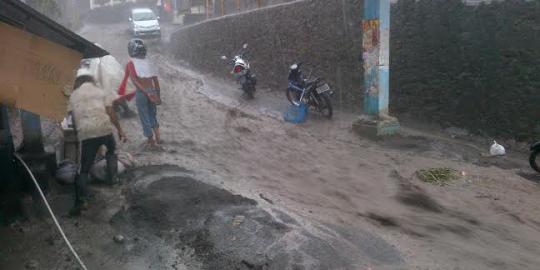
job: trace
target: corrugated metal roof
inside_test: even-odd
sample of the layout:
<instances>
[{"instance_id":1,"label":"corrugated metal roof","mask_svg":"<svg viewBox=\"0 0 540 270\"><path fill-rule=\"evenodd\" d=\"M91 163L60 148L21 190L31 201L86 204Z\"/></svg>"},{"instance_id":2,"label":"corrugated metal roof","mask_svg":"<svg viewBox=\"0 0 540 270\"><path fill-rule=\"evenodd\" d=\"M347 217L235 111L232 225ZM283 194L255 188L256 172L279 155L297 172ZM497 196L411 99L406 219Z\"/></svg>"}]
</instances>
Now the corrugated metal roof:
<instances>
[{"instance_id":1,"label":"corrugated metal roof","mask_svg":"<svg viewBox=\"0 0 540 270\"><path fill-rule=\"evenodd\" d=\"M82 53L84 58L91 58L104 56L110 54L105 50L103 49L50 19L46 16L33 9L27 5L18 0L0 0L0 21L25 30L29 32Z\"/></svg>"}]
</instances>

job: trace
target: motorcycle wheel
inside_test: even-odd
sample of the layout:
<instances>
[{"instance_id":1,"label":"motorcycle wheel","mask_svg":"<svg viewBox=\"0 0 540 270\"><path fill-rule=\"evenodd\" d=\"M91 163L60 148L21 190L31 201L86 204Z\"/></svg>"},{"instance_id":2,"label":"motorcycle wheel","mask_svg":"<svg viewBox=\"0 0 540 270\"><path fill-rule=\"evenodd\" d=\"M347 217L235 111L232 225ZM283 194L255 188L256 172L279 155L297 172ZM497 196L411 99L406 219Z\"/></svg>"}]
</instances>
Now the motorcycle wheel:
<instances>
[{"instance_id":1,"label":"motorcycle wheel","mask_svg":"<svg viewBox=\"0 0 540 270\"><path fill-rule=\"evenodd\" d=\"M248 99L254 99L254 96L255 88L251 83L248 87L249 90L247 92Z\"/></svg>"},{"instance_id":2,"label":"motorcycle wheel","mask_svg":"<svg viewBox=\"0 0 540 270\"><path fill-rule=\"evenodd\" d=\"M299 101L298 92L295 90L288 88L286 91L286 95L288 100L292 105L297 105ZM295 103L296 101L296 104Z\"/></svg>"},{"instance_id":3,"label":"motorcycle wheel","mask_svg":"<svg viewBox=\"0 0 540 270\"><path fill-rule=\"evenodd\" d=\"M247 82L243 85L243 89L246 94L248 100L254 99L255 86L254 86L252 82L248 81L245 81Z\"/></svg>"},{"instance_id":4,"label":"motorcycle wheel","mask_svg":"<svg viewBox=\"0 0 540 270\"><path fill-rule=\"evenodd\" d=\"M333 110L331 102L329 97L328 96L323 94L323 95L320 96L320 101L318 110L320 111L323 116L329 119L331 119L333 115Z\"/></svg>"},{"instance_id":5,"label":"motorcycle wheel","mask_svg":"<svg viewBox=\"0 0 540 270\"><path fill-rule=\"evenodd\" d=\"M536 170L535 171L540 173L540 168L537 162L537 158L540 153L540 149L535 149L530 155L529 159L529 163L532 169Z\"/></svg>"}]
</instances>

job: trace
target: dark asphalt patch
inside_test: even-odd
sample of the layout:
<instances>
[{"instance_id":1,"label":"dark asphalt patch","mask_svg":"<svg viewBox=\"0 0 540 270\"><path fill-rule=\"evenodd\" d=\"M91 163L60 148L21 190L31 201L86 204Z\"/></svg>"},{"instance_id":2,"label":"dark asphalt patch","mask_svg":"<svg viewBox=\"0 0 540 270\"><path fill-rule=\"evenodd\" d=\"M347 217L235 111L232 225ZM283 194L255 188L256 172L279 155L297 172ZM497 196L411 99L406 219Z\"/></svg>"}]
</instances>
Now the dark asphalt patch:
<instances>
[{"instance_id":1,"label":"dark asphalt patch","mask_svg":"<svg viewBox=\"0 0 540 270\"><path fill-rule=\"evenodd\" d=\"M152 166L136 169L127 176L132 179L127 188L126 195L129 207L115 216L113 223L119 230L146 240L157 237L164 240L176 253L189 254L190 258L203 264L201 269L237 269L241 270L254 269L280 270L285 269L334 269L355 270L377 265L395 267L391 269L402 269L403 260L398 250L377 236L361 230L331 225L325 225L323 230L304 228L292 217L277 209L272 210L275 216L260 208L255 201L197 180L188 170L178 168L178 176L170 176L175 167L167 166ZM153 248L149 243L145 248Z\"/></svg>"}]
</instances>

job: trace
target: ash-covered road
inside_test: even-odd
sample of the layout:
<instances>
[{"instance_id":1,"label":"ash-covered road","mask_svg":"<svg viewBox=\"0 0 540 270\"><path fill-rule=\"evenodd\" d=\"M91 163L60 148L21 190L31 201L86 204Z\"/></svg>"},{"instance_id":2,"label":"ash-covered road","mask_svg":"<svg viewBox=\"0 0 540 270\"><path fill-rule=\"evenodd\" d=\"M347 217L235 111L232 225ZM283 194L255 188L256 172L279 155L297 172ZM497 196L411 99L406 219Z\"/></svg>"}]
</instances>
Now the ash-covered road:
<instances>
[{"instance_id":1,"label":"ash-covered road","mask_svg":"<svg viewBox=\"0 0 540 270\"><path fill-rule=\"evenodd\" d=\"M63 218L62 222L91 269L351 269L538 269L540 248L540 186L522 177L535 178L523 161L509 157L495 159L483 157L478 149L462 141L420 132L375 143L357 136L349 130L353 115L340 112L333 121L314 118L299 126L282 122L280 115L287 103L280 91L260 90L254 102L244 102L232 81L219 80L188 70L167 54L167 42L149 42L149 56L159 69L164 103L158 108L164 142L162 151L145 151L142 147L144 138L137 118L122 121L131 141L119 147L135 155L140 166L123 176L124 184L114 188L95 186L96 199L90 211L83 217L75 220ZM44 269L73 269L64 248L49 227L35 221L21 237L0 238L21 247L12 252L0 246L0 251L12 257L0 256L0 269L20 269L29 259L37 260ZM124 64L127 60L127 25L87 25L80 33L88 39L100 43ZM464 173L448 186L435 186L419 181L415 175L416 170L434 167L450 167ZM50 195L59 213L69 206L70 192ZM123 234L127 240L122 244L113 243L112 236Z\"/></svg>"},{"instance_id":2,"label":"ash-covered road","mask_svg":"<svg viewBox=\"0 0 540 270\"><path fill-rule=\"evenodd\" d=\"M180 67L177 61L167 54L167 44L150 43L150 55L159 67L164 85L164 105L159 109L166 149L159 153L140 152L139 159L145 164L173 164L195 172L199 179L255 201L270 214L274 209L287 213L300 224L297 229L317 234L327 234L320 239L339 252L328 258L316 256L321 261L302 264L305 269L361 269L368 266L378 269L390 268L451 269L504 269L509 268L534 269L538 264L536 252L540 250L537 216L540 187L515 174L529 171L517 160L492 160L481 156L478 150L451 140L441 140L410 136L376 144L358 137L350 132L351 115L339 113L333 121L313 118L305 125L295 126L281 121L281 113L287 104L280 90L261 90L254 102L241 101L237 86L233 83L198 74ZM450 187L434 187L420 182L415 176L415 170L431 167L450 167L465 172L465 176ZM113 26L109 35L96 36L114 54L125 54L125 44L106 38L120 35L123 26ZM138 137L125 147L136 153L142 139L136 119L129 122L131 138ZM350 248L338 248L334 240L347 242ZM294 250L300 247L280 246L282 250ZM341 264L343 257L350 258L350 262ZM97 32L90 27L87 36ZM325 250L315 244L312 249Z\"/></svg>"},{"instance_id":3,"label":"ash-covered road","mask_svg":"<svg viewBox=\"0 0 540 270\"><path fill-rule=\"evenodd\" d=\"M166 53L166 43L148 40L149 56L159 68L164 103L158 111L164 142L162 151L150 152L142 150L143 139L137 118L123 122L131 140L123 149L135 154L142 168L137 169L126 177L126 207L112 218L114 226L132 234L127 237L140 239L159 234L168 248L157 253L169 258L162 260L148 259L154 267L172 264L181 269L267 269L365 269L372 265L383 265L393 268L402 267L404 262L398 250L377 235L364 230L324 220L314 221L285 213L278 197L252 183L259 177L264 177L259 170L273 170L274 166L283 166L283 171L305 167L302 160L276 158L273 165L260 163L242 155L244 151L261 143L256 134L275 137L272 130L282 123L277 118L284 103L272 94L262 95L254 102L241 101L239 88L231 83L202 76L179 67ZM93 26L84 27L82 34L87 38L98 42L125 63L125 48L129 38L123 25L106 26L107 35ZM274 139L267 141L263 147L287 147ZM148 249L157 252L148 238ZM302 142L301 137L286 143ZM270 185L272 180L259 182ZM114 42L107 38L115 36ZM290 148L289 153L297 152Z\"/></svg>"}]
</instances>

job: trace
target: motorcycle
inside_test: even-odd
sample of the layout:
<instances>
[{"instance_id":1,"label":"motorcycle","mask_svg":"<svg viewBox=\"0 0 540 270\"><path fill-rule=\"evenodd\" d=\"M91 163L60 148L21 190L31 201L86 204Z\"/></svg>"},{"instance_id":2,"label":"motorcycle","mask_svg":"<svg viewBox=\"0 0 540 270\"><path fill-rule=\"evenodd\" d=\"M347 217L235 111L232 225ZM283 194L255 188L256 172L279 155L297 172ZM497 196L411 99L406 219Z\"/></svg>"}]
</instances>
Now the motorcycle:
<instances>
[{"instance_id":1,"label":"motorcycle","mask_svg":"<svg viewBox=\"0 0 540 270\"><path fill-rule=\"evenodd\" d=\"M253 99L256 88L257 83L255 74L253 74L250 68L250 65L246 58L246 50L249 44L244 44L242 48L228 63L233 66L231 73L236 77L237 83L241 85L241 89L246 95L248 99ZM227 56L220 56L224 60L228 60Z\"/></svg>"},{"instance_id":2,"label":"motorcycle","mask_svg":"<svg viewBox=\"0 0 540 270\"><path fill-rule=\"evenodd\" d=\"M334 91L330 87L322 78L312 77L312 72L310 72L306 79L301 68L305 63L294 63L290 68L288 78L287 98L291 104L298 106L302 103L306 104L309 108L313 108L322 115L330 119L333 114L333 110L330 98L334 95Z\"/></svg>"},{"instance_id":3,"label":"motorcycle","mask_svg":"<svg viewBox=\"0 0 540 270\"><path fill-rule=\"evenodd\" d=\"M537 159L540 153L540 141L531 145L530 148L531 153L529 157L529 163L532 169L533 169L538 172L540 172L540 167L538 163L537 164Z\"/></svg>"}]
</instances>

